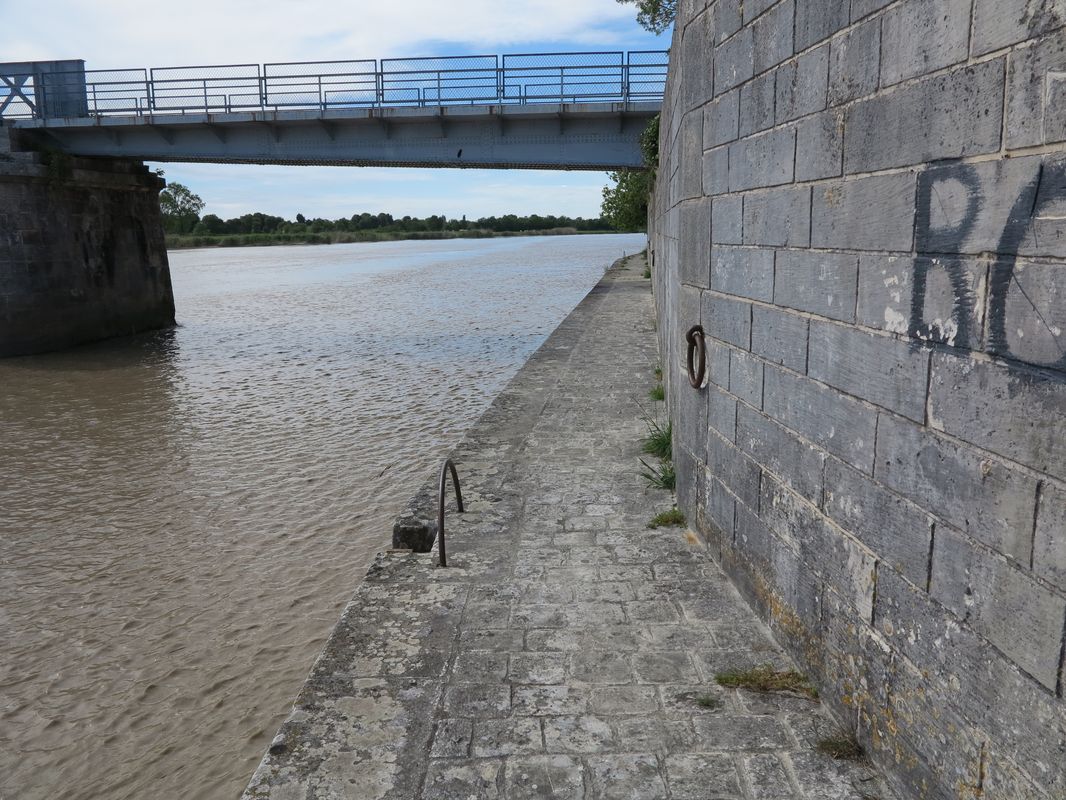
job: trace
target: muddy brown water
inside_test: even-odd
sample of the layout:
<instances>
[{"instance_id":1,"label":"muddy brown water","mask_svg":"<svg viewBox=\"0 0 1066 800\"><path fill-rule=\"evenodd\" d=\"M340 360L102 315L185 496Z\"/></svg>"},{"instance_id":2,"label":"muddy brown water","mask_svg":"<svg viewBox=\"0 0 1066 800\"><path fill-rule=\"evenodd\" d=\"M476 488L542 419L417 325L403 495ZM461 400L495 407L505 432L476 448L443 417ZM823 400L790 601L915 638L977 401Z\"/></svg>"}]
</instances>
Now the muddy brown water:
<instances>
[{"instance_id":1,"label":"muddy brown water","mask_svg":"<svg viewBox=\"0 0 1066 800\"><path fill-rule=\"evenodd\" d=\"M170 254L180 328L46 356L0 361L0 795L7 800L106 798L237 798L371 557L386 544L396 512L525 360L595 283L614 259L643 248L643 236L624 235L181 251Z\"/></svg>"}]
</instances>

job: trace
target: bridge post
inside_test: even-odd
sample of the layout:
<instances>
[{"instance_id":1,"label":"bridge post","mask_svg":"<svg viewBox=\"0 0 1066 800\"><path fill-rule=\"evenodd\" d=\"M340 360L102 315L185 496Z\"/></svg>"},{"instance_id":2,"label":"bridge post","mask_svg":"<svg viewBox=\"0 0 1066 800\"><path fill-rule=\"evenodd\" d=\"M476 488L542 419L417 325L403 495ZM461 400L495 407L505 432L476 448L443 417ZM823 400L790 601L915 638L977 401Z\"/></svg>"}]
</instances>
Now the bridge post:
<instances>
[{"instance_id":1,"label":"bridge post","mask_svg":"<svg viewBox=\"0 0 1066 800\"><path fill-rule=\"evenodd\" d=\"M174 323L174 303L157 194L165 183L139 162L116 159L84 159L53 152L28 152L21 149L11 130L0 122L0 357L30 354L66 348L77 344L169 326Z\"/></svg>"}]
</instances>

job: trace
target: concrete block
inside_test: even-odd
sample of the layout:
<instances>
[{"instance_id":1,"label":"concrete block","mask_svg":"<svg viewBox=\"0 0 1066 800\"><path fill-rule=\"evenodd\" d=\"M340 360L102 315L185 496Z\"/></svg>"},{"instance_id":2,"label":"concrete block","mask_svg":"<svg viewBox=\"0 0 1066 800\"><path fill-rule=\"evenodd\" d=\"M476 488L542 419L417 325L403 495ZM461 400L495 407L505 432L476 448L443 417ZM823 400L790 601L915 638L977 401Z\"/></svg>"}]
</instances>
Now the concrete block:
<instances>
[{"instance_id":1,"label":"concrete block","mask_svg":"<svg viewBox=\"0 0 1066 800\"><path fill-rule=\"evenodd\" d=\"M966 60L968 54L972 0L942 0L932 3L927 0L906 0L890 8L882 17L881 63L881 86L886 87L906 79L932 72Z\"/></svg>"},{"instance_id":2,"label":"concrete block","mask_svg":"<svg viewBox=\"0 0 1066 800\"><path fill-rule=\"evenodd\" d=\"M679 62L682 70L682 88L681 107L686 112L701 107L713 97L713 48L709 45L713 38L712 18L710 12L704 11L691 20L684 30L681 43L681 58Z\"/></svg>"},{"instance_id":3,"label":"concrete block","mask_svg":"<svg viewBox=\"0 0 1066 800\"><path fill-rule=\"evenodd\" d=\"M929 426L1061 479L1066 478L1066 398L1062 376L1024 367L977 361L944 353L936 353L933 358L929 394Z\"/></svg>"},{"instance_id":4,"label":"concrete block","mask_svg":"<svg viewBox=\"0 0 1066 800\"><path fill-rule=\"evenodd\" d=\"M773 473L776 479L789 487L815 505L822 503L823 473L826 457L824 453L765 416L741 405L737 412L737 445L757 462Z\"/></svg>"},{"instance_id":5,"label":"concrete block","mask_svg":"<svg viewBox=\"0 0 1066 800\"><path fill-rule=\"evenodd\" d=\"M708 380L712 383L728 390L730 363L730 348L715 340L705 337L705 342L707 353L707 360Z\"/></svg>"},{"instance_id":6,"label":"concrete block","mask_svg":"<svg viewBox=\"0 0 1066 800\"><path fill-rule=\"evenodd\" d=\"M914 214L915 176L910 174L895 174L841 181L814 188L812 202L812 246L820 248L911 252L914 235Z\"/></svg>"},{"instance_id":7,"label":"concrete block","mask_svg":"<svg viewBox=\"0 0 1066 800\"><path fill-rule=\"evenodd\" d=\"M737 32L743 26L742 10L743 0L719 0L712 7L713 28L716 42L720 44Z\"/></svg>"},{"instance_id":8,"label":"concrete block","mask_svg":"<svg viewBox=\"0 0 1066 800\"><path fill-rule=\"evenodd\" d=\"M1048 0L1036 4L1028 0L975 0L973 15L973 53L978 56L1034 38L1066 25L1066 0Z\"/></svg>"},{"instance_id":9,"label":"concrete block","mask_svg":"<svg viewBox=\"0 0 1066 800\"><path fill-rule=\"evenodd\" d=\"M685 201L680 205L681 225L681 235L679 251L679 276L682 283L703 288L710 287L710 259L711 201L707 199Z\"/></svg>"},{"instance_id":10,"label":"concrete block","mask_svg":"<svg viewBox=\"0 0 1066 800\"><path fill-rule=\"evenodd\" d=\"M804 377L792 375L775 367L767 366L764 371L764 391L763 408L767 415L795 431L805 438L866 473L872 473L873 468L876 421L876 412L856 401Z\"/></svg>"},{"instance_id":11,"label":"concrete block","mask_svg":"<svg viewBox=\"0 0 1066 800\"><path fill-rule=\"evenodd\" d=\"M711 294L705 294L703 299L702 314L702 324L708 335L746 350L750 349L751 317L751 304Z\"/></svg>"},{"instance_id":12,"label":"concrete block","mask_svg":"<svg viewBox=\"0 0 1066 800\"><path fill-rule=\"evenodd\" d=\"M806 364L808 333L808 320L797 315L760 306L754 306L752 325L752 352L771 362L784 366L801 373L806 372Z\"/></svg>"},{"instance_id":13,"label":"concrete block","mask_svg":"<svg viewBox=\"0 0 1066 800\"><path fill-rule=\"evenodd\" d=\"M730 368L729 391L748 404L760 409L762 405L763 375L763 361L743 351L734 350L730 352Z\"/></svg>"},{"instance_id":14,"label":"concrete block","mask_svg":"<svg viewBox=\"0 0 1066 800\"><path fill-rule=\"evenodd\" d=\"M1035 365L1052 367L1060 371L1066 368L1066 264L1017 261L1008 268L1002 261L993 266L989 305L990 334L988 348L990 352L1012 357Z\"/></svg>"},{"instance_id":15,"label":"concrete block","mask_svg":"<svg viewBox=\"0 0 1066 800\"><path fill-rule=\"evenodd\" d=\"M723 195L715 198L712 205L712 221L711 226L712 244L741 244L743 240L743 195Z\"/></svg>"},{"instance_id":16,"label":"concrete block","mask_svg":"<svg viewBox=\"0 0 1066 800\"><path fill-rule=\"evenodd\" d=\"M767 72L740 87L740 108L739 133L741 137L773 127L775 115L775 72Z\"/></svg>"},{"instance_id":17,"label":"concrete block","mask_svg":"<svg viewBox=\"0 0 1066 800\"><path fill-rule=\"evenodd\" d=\"M852 174L922 163L939 159L957 158L999 150L1001 137L1005 59L1001 58L931 77L888 94L860 101L847 109L844 151L845 173Z\"/></svg>"},{"instance_id":18,"label":"concrete block","mask_svg":"<svg viewBox=\"0 0 1066 800\"><path fill-rule=\"evenodd\" d=\"M729 162L728 158L730 147L723 146L705 152L702 160L704 193L709 196L724 194L729 190Z\"/></svg>"},{"instance_id":19,"label":"concrete block","mask_svg":"<svg viewBox=\"0 0 1066 800\"><path fill-rule=\"evenodd\" d=\"M1041 215L1053 210L1059 192L1057 175L1066 169L1062 158L1036 157L1004 159L973 165L953 164L929 167L919 174L916 201L916 247L918 252L932 254L989 253L1036 255L1055 255L1055 235L1041 245L1039 231L1034 236L1029 229Z\"/></svg>"},{"instance_id":20,"label":"concrete block","mask_svg":"<svg viewBox=\"0 0 1066 800\"><path fill-rule=\"evenodd\" d=\"M675 419L675 441L684 442L694 458L703 463L707 463L706 440L706 432L708 424L708 396L706 391L698 391L690 386L683 370L679 373L675 391L677 406L677 415Z\"/></svg>"},{"instance_id":21,"label":"concrete block","mask_svg":"<svg viewBox=\"0 0 1066 800\"><path fill-rule=\"evenodd\" d=\"M714 85L715 95L719 95L749 80L754 75L754 44L751 27L743 29L731 39L722 43L716 48L714 56Z\"/></svg>"},{"instance_id":22,"label":"concrete block","mask_svg":"<svg viewBox=\"0 0 1066 800\"><path fill-rule=\"evenodd\" d=\"M708 426L730 441L735 441L737 412L737 401L730 395L714 387L708 387Z\"/></svg>"},{"instance_id":23,"label":"concrete block","mask_svg":"<svg viewBox=\"0 0 1066 800\"><path fill-rule=\"evenodd\" d=\"M703 152L702 141L702 124L703 116L702 111L698 110L686 114L680 132L680 161L679 165L680 181L680 195L681 199L701 197L704 193L702 184L703 176L702 156Z\"/></svg>"},{"instance_id":24,"label":"concrete block","mask_svg":"<svg viewBox=\"0 0 1066 800\"><path fill-rule=\"evenodd\" d=\"M759 506L761 466L749 458L731 442L712 431L707 434L708 470L749 508L757 511Z\"/></svg>"},{"instance_id":25,"label":"concrete block","mask_svg":"<svg viewBox=\"0 0 1066 800\"><path fill-rule=\"evenodd\" d=\"M744 216L743 233L744 243L750 245L762 245L778 247L808 247L810 243L811 189L805 186L777 188L745 195L743 212Z\"/></svg>"},{"instance_id":26,"label":"concrete block","mask_svg":"<svg viewBox=\"0 0 1066 800\"><path fill-rule=\"evenodd\" d=\"M721 95L705 107L703 128L704 140L704 149L709 149L733 141L738 137L740 108L740 88Z\"/></svg>"},{"instance_id":27,"label":"concrete block","mask_svg":"<svg viewBox=\"0 0 1066 800\"><path fill-rule=\"evenodd\" d=\"M789 183L793 180L795 153L795 131L791 129L776 129L729 144L729 190L734 192Z\"/></svg>"},{"instance_id":28,"label":"concrete block","mask_svg":"<svg viewBox=\"0 0 1066 800\"><path fill-rule=\"evenodd\" d=\"M856 255L805 251L780 251L777 256L777 270L774 289L774 304L813 313L844 321L854 321L858 259Z\"/></svg>"},{"instance_id":29,"label":"concrete block","mask_svg":"<svg viewBox=\"0 0 1066 800\"><path fill-rule=\"evenodd\" d=\"M827 102L829 59L830 46L827 44L787 62L776 71L776 94L775 115L778 124L792 120L825 109Z\"/></svg>"},{"instance_id":30,"label":"concrete block","mask_svg":"<svg viewBox=\"0 0 1066 800\"><path fill-rule=\"evenodd\" d=\"M861 325L906 335L928 342L937 342L968 349L981 349L988 266L986 262L948 257L929 257L885 256L877 254L863 254L859 260L859 276L857 320Z\"/></svg>"},{"instance_id":31,"label":"concrete block","mask_svg":"<svg viewBox=\"0 0 1066 800\"><path fill-rule=\"evenodd\" d=\"M1063 712L1063 702L1013 666L967 626L962 626L940 605L891 571L879 572L875 613L879 632L891 648L915 664L921 664L927 675L927 691L932 690L943 697L943 707L950 708L984 731L997 730L996 747L1024 764L1032 777L1053 796L1066 796L1066 772L1060 768L1066 757L1066 716ZM1017 795L999 794L1005 798Z\"/></svg>"},{"instance_id":32,"label":"concrete block","mask_svg":"<svg viewBox=\"0 0 1066 800\"><path fill-rule=\"evenodd\" d=\"M793 543L807 568L822 577L857 613L860 619L869 621L872 615L876 558L855 541L833 526L814 508L775 480L764 474L760 504L760 516L768 527L787 542Z\"/></svg>"},{"instance_id":33,"label":"concrete block","mask_svg":"<svg viewBox=\"0 0 1066 800\"><path fill-rule=\"evenodd\" d=\"M727 540L732 540L735 528L735 514L736 500L720 481L713 477L707 477L706 517Z\"/></svg>"},{"instance_id":34,"label":"concrete block","mask_svg":"<svg viewBox=\"0 0 1066 800\"><path fill-rule=\"evenodd\" d=\"M842 111L831 111L802 119L797 126L796 181L808 181L841 176L843 147L844 115Z\"/></svg>"},{"instance_id":35,"label":"concrete block","mask_svg":"<svg viewBox=\"0 0 1066 800\"><path fill-rule=\"evenodd\" d=\"M937 526L933 547L930 594L954 613L957 617L995 645L1016 664L1053 692L1056 688L1066 615L1066 599L1051 592L1006 560L968 542L965 537L947 527Z\"/></svg>"},{"instance_id":36,"label":"concrete block","mask_svg":"<svg viewBox=\"0 0 1066 800\"><path fill-rule=\"evenodd\" d=\"M759 74L774 67L790 58L794 52L793 45L795 6L795 0L784 0L753 24L754 56L754 73ZM747 1L746 6L751 4L751 0ZM748 10L745 6L746 15Z\"/></svg>"},{"instance_id":37,"label":"concrete block","mask_svg":"<svg viewBox=\"0 0 1066 800\"><path fill-rule=\"evenodd\" d=\"M880 65L881 27L880 18L859 24L831 41L830 48L828 103L831 107L874 93L879 85Z\"/></svg>"},{"instance_id":38,"label":"concrete block","mask_svg":"<svg viewBox=\"0 0 1066 800\"><path fill-rule=\"evenodd\" d=\"M751 510L742 504L737 504L736 509L735 547L755 566L761 577L766 578L776 585L773 568L775 548L782 546L764 522Z\"/></svg>"},{"instance_id":39,"label":"concrete block","mask_svg":"<svg viewBox=\"0 0 1066 800\"><path fill-rule=\"evenodd\" d=\"M850 327L817 321L811 321L808 350L808 375L840 390L922 423L925 417L926 393L929 371L929 350L915 348L913 344L885 336L866 333Z\"/></svg>"},{"instance_id":40,"label":"concrete block","mask_svg":"<svg viewBox=\"0 0 1066 800\"><path fill-rule=\"evenodd\" d=\"M825 475L825 512L832 519L870 549L885 563L902 574L915 585L924 588L928 579L928 565L933 526L930 515L880 486L869 478L834 459L829 459Z\"/></svg>"},{"instance_id":41,"label":"concrete block","mask_svg":"<svg viewBox=\"0 0 1066 800\"><path fill-rule=\"evenodd\" d=\"M772 7L779 0L745 0L742 8L744 24L747 24L761 15L768 9ZM793 0L789 0L787 4L791 4Z\"/></svg>"},{"instance_id":42,"label":"concrete block","mask_svg":"<svg viewBox=\"0 0 1066 800\"><path fill-rule=\"evenodd\" d=\"M770 300L773 294L774 274L774 254L772 250L760 250L745 248L714 246L711 270L711 286L716 291L737 296L766 301Z\"/></svg>"},{"instance_id":43,"label":"concrete block","mask_svg":"<svg viewBox=\"0 0 1066 800\"><path fill-rule=\"evenodd\" d=\"M850 0L805 0L797 5L796 14L795 51L800 52L820 42L846 27L849 23L850 7Z\"/></svg>"},{"instance_id":44,"label":"concrete block","mask_svg":"<svg viewBox=\"0 0 1066 800\"><path fill-rule=\"evenodd\" d=\"M851 14L851 20L855 23L865 17L897 0L853 0Z\"/></svg>"},{"instance_id":45,"label":"concrete block","mask_svg":"<svg viewBox=\"0 0 1066 800\"><path fill-rule=\"evenodd\" d=\"M877 481L915 503L952 527L962 530L975 539L1025 564L1029 563L1037 483L1035 479L993 458L930 433L912 423L886 415L880 415L877 436L877 461L874 476ZM984 423L973 421L973 426L978 427Z\"/></svg>"},{"instance_id":46,"label":"concrete block","mask_svg":"<svg viewBox=\"0 0 1066 800\"><path fill-rule=\"evenodd\" d=\"M1049 72L1047 78L1047 91L1045 103L1045 112L1043 138L1046 143L1050 144L1066 141L1066 72Z\"/></svg>"},{"instance_id":47,"label":"concrete block","mask_svg":"<svg viewBox=\"0 0 1066 800\"><path fill-rule=\"evenodd\" d=\"M1033 569L1036 574L1062 590L1066 590L1066 490L1056 485L1044 484L1041 490L1035 532L1033 559Z\"/></svg>"},{"instance_id":48,"label":"concrete block","mask_svg":"<svg viewBox=\"0 0 1066 800\"><path fill-rule=\"evenodd\" d=\"M684 512L687 518L693 520L697 519L697 510L702 511L702 506L706 489L705 480L705 471L703 465L698 463L688 448L686 443L682 442L674 448L673 459L675 467L675 476L678 508Z\"/></svg>"}]
</instances>

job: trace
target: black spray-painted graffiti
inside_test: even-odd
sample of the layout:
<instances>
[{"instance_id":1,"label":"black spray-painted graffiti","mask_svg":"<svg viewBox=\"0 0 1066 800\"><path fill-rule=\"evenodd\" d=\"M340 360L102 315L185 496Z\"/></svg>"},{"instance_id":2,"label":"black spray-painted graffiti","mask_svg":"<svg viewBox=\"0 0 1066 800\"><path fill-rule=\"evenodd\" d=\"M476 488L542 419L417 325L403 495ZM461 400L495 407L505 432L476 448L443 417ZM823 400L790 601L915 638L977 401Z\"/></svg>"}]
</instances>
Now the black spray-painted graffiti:
<instances>
[{"instance_id":1,"label":"black spray-painted graffiti","mask_svg":"<svg viewBox=\"0 0 1066 800\"><path fill-rule=\"evenodd\" d=\"M984 300L974 292L971 272L963 255L985 204L984 188L976 167L969 165L956 164L928 169L919 176L916 203L916 239L919 256L915 261L909 323L909 335L928 341L947 341L941 321L931 323L925 319L926 297L932 271L943 268L950 283L953 295L951 343L968 348L982 333L974 328L980 316L978 304ZM1037 224L1042 214L1052 204L1066 199L1066 161L1041 163L1011 205L992 258L987 288L988 351L1066 370L1066 343L1058 346L1059 355L1051 360L1013 353L1008 338L1008 316L1012 292L1020 293L1027 302L1028 309L1051 334L1057 337L1061 334L1051 322L1045 319L1039 305L1016 278L1017 261L1024 244L1035 241ZM933 225L937 188L949 182L957 184L965 194L965 208L955 223L939 227Z\"/></svg>"}]
</instances>

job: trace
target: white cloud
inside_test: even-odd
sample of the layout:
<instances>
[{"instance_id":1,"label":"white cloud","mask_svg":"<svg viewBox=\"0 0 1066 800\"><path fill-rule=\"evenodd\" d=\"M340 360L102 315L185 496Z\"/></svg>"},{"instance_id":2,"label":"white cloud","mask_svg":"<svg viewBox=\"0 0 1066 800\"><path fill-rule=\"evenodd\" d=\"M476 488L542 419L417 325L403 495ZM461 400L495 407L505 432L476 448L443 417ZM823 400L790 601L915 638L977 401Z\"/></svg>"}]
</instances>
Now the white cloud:
<instances>
[{"instance_id":1,"label":"white cloud","mask_svg":"<svg viewBox=\"0 0 1066 800\"><path fill-rule=\"evenodd\" d=\"M349 59L421 55L412 46L455 52L447 43L468 44L490 52L529 42L569 42L575 46L616 47L634 33L634 9L611 0L527 0L501 3L497 0L407 0L400 2L312 0L277 2L187 0L181 3L147 3L142 0L44 0L29 7L5 0L9 24L0 29L0 52L5 60L85 58L90 68L110 68L215 63L261 63L267 61ZM665 47L665 41L656 41L654 46Z\"/></svg>"}]
</instances>

